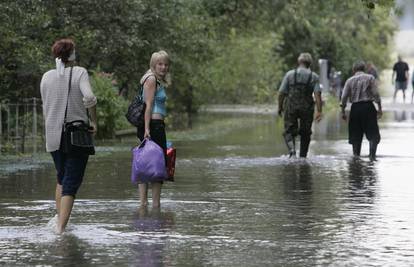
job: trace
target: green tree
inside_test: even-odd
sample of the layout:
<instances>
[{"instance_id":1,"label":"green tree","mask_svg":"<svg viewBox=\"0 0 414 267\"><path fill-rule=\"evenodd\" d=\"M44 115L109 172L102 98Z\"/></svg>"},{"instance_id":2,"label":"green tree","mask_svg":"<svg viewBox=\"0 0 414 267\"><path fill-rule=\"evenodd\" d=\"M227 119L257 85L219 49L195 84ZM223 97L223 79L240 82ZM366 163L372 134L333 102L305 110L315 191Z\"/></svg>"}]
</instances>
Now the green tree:
<instances>
[{"instance_id":1,"label":"green tree","mask_svg":"<svg viewBox=\"0 0 414 267\"><path fill-rule=\"evenodd\" d=\"M98 132L97 134L98 138L114 138L116 129L121 129L129 126L129 124L124 115L125 115L128 106L128 102L123 98L118 96L118 93L114 83L116 82L113 77L113 74L106 73L98 71L93 71L91 79L91 85L98 100L97 110L98 124Z\"/></svg>"},{"instance_id":2,"label":"green tree","mask_svg":"<svg viewBox=\"0 0 414 267\"><path fill-rule=\"evenodd\" d=\"M200 104L213 103L258 103L274 101L275 90L284 72L296 65L297 55L303 51L310 51L315 59L326 58L338 69L349 75L352 62L359 57L374 62L380 69L388 64L389 44L395 27L390 13L395 10L395 2L391 0L317 0L313 1L285 0L173 0L169 1L153 0L92 0L88 1L74 0L5 0L0 2L0 79L0 98L13 100L23 97L39 96L39 83L42 73L55 66L49 49L55 40L62 37L73 37L77 43L78 63L90 70L98 69L98 64L103 72L113 73L113 77L118 83L118 94L131 99L136 93L141 75L147 70L150 57L154 51L165 49L171 56L172 62L171 71L173 83L168 93L169 97L168 106L171 122L189 120Z\"/></svg>"}]
</instances>

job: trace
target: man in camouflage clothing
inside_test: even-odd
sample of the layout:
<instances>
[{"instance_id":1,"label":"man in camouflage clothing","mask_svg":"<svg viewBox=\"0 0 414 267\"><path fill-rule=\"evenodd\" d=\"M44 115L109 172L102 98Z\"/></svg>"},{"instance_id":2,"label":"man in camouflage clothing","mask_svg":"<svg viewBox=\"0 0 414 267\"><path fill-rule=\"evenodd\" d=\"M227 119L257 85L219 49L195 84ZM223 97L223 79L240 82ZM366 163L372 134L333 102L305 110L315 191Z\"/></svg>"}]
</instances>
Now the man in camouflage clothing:
<instances>
[{"instance_id":1,"label":"man in camouflage clothing","mask_svg":"<svg viewBox=\"0 0 414 267\"><path fill-rule=\"evenodd\" d=\"M312 56L308 53L301 53L298 58L298 68L288 71L283 79L282 83L279 89L279 105L278 112L281 117L284 113L284 126L285 130L283 135L288 148L290 157L296 156L295 142L295 138L298 134L301 136L300 145L300 157L306 157L308 151L312 133L311 129L314 118L314 106L316 101L317 111L315 115L315 120L319 122L321 120L322 112L321 90L319 84L319 79L318 75L310 70L312 62Z\"/></svg>"}]
</instances>

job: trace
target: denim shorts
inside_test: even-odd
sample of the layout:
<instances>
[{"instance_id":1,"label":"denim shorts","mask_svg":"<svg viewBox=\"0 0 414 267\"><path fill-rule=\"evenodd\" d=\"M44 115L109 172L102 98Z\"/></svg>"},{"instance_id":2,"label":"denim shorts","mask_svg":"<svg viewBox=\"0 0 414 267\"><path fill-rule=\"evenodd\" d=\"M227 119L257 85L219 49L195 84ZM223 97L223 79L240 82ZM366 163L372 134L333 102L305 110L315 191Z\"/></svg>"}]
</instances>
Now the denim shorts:
<instances>
[{"instance_id":1,"label":"denim shorts","mask_svg":"<svg viewBox=\"0 0 414 267\"><path fill-rule=\"evenodd\" d=\"M406 90L407 88L407 81L396 81L395 84L395 89L398 90Z\"/></svg>"},{"instance_id":2,"label":"denim shorts","mask_svg":"<svg viewBox=\"0 0 414 267\"><path fill-rule=\"evenodd\" d=\"M72 155L66 154L60 149L51 153L55 166L57 173L57 183L62 186L62 196L68 195L75 197L76 194L82 182L89 156L87 155Z\"/></svg>"}]
</instances>

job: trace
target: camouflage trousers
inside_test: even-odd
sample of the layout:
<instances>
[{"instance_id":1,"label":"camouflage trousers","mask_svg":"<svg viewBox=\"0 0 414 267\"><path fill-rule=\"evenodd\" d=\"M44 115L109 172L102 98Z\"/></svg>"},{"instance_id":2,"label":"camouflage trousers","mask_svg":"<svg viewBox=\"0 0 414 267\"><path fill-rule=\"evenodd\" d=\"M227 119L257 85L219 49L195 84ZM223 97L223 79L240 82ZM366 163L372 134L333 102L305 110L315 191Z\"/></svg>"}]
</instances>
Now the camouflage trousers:
<instances>
[{"instance_id":1,"label":"camouflage trousers","mask_svg":"<svg viewBox=\"0 0 414 267\"><path fill-rule=\"evenodd\" d=\"M292 141L298 135L300 135L302 140L309 140L310 142L310 137L312 133L311 129L313 121L314 109L313 105L306 108L299 108L287 106L284 115L284 131L283 135L286 141Z\"/></svg>"}]
</instances>

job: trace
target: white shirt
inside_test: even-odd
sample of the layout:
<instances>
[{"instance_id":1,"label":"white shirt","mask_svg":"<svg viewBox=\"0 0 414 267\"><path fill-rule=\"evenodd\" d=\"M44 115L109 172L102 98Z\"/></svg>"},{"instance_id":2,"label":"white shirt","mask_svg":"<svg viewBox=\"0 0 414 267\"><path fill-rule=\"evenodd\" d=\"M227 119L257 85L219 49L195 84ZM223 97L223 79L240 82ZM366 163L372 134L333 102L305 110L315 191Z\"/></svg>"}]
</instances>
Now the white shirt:
<instances>
[{"instance_id":1,"label":"white shirt","mask_svg":"<svg viewBox=\"0 0 414 267\"><path fill-rule=\"evenodd\" d=\"M69 83L70 67L66 67L64 71L64 75L58 76L56 69L50 70L43 75L40 85L41 96L43 104L43 114L45 122L46 142L46 152L52 152L58 150L60 146L61 137L64 120L66 105L68 97L68 89ZM82 120L88 123L88 117L85 109L96 105L97 100L92 91L90 86L88 73L85 68L76 66L73 67L70 93L68 105L66 121Z\"/></svg>"}]
</instances>

